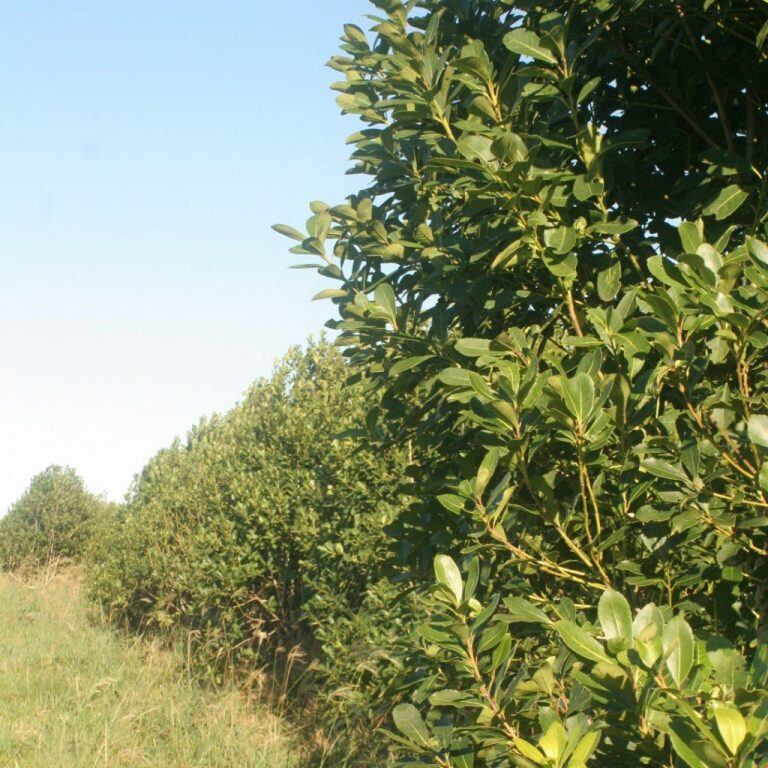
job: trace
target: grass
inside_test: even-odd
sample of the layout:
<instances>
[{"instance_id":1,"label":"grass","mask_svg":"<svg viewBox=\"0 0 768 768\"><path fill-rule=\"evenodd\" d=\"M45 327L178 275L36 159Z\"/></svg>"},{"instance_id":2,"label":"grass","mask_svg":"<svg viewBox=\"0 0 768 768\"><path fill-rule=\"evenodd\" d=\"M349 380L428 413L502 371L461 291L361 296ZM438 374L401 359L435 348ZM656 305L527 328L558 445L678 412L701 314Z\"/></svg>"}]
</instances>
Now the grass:
<instances>
[{"instance_id":1,"label":"grass","mask_svg":"<svg viewBox=\"0 0 768 768\"><path fill-rule=\"evenodd\" d=\"M187 678L176 655L146 641L127 641L93 619L76 572L66 571L24 582L0 573L0 765L12 768L236 768L294 768L292 748L279 720L262 705L247 702L233 687L211 692Z\"/></svg>"}]
</instances>

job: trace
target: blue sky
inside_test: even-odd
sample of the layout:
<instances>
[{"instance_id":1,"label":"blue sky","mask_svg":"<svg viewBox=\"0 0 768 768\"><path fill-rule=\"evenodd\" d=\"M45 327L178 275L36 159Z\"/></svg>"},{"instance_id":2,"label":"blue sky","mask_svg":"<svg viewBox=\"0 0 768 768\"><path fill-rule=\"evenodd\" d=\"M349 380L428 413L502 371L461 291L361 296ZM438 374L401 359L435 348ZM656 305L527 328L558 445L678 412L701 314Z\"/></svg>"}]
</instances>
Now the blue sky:
<instances>
[{"instance_id":1,"label":"blue sky","mask_svg":"<svg viewBox=\"0 0 768 768\"><path fill-rule=\"evenodd\" d=\"M253 379L269 372L276 357L320 328L333 309L328 303L310 303L311 294L327 285L312 272L290 270L289 242L269 230L273 222L302 223L311 199L338 202L360 182L344 175L349 154L343 139L358 127L352 119L341 117L328 86L338 75L323 65L337 49L343 22L367 23L363 16L373 10L367 0L181 1L116 3L32 0L0 4L0 360L0 512L21 493L32 475L51 463L74 465L92 489L119 500L147 459L206 413L228 409Z\"/></svg>"}]
</instances>

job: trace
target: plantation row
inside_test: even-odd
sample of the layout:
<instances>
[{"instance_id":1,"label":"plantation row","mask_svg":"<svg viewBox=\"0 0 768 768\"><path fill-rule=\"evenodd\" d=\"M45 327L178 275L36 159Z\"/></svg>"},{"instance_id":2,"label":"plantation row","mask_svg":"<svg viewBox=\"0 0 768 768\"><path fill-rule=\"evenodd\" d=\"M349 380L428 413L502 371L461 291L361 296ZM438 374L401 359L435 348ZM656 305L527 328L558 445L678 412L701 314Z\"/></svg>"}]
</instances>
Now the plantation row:
<instances>
[{"instance_id":1,"label":"plantation row","mask_svg":"<svg viewBox=\"0 0 768 768\"><path fill-rule=\"evenodd\" d=\"M402 768L619 767L761 768L768 759L768 167L768 7L751 0L550 0L545 3L503 0L375 0L373 36L350 24L331 66L340 73L338 104L365 124L349 140L363 187L338 206L315 201L305 228L276 225L333 285L317 295L332 301L345 362L323 344L292 355L235 410L194 430L187 444L160 453L138 480L128 503L96 543L90 571L95 596L129 626L186 635L199 664L218 670L259 661L299 644L312 671L295 685L296 697L313 696L332 743L324 749L331 764L386 765L388 747Z\"/></svg>"},{"instance_id":2,"label":"plantation row","mask_svg":"<svg viewBox=\"0 0 768 768\"><path fill-rule=\"evenodd\" d=\"M411 628L413 610L408 600L396 600L397 589L384 577L387 546L384 530L403 506L397 490L406 466L406 453L394 448L374 450L343 435L364 421L367 404L360 386L344 387L347 371L338 351L323 341L290 351L267 380L258 381L234 410L200 423L185 440L159 452L136 479L125 506L105 504L89 494L73 470L52 467L34 478L27 492L0 522L0 550L6 568L37 567L55 558L82 560L91 597L100 603L117 626L166 637L185 647L198 674L212 681L228 674L247 680L247 673L265 666L289 688L295 715L299 705L312 708L312 716L301 719L324 732L311 759L340 765L360 751L370 756L370 724L384 721L389 707L385 690L396 669L388 656Z\"/></svg>"}]
</instances>

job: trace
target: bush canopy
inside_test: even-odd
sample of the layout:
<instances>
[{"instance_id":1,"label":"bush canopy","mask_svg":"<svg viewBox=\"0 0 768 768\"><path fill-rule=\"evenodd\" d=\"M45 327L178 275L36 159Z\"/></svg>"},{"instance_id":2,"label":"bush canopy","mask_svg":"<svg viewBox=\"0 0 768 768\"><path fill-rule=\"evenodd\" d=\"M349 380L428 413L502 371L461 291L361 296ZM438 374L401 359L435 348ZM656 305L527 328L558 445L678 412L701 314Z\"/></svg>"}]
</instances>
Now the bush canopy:
<instances>
[{"instance_id":1,"label":"bush canopy","mask_svg":"<svg viewBox=\"0 0 768 768\"><path fill-rule=\"evenodd\" d=\"M738 0L579 0L540 2L497 0L374 0L373 37L351 23L345 27L342 53L330 61L345 79L335 85L340 106L365 124L349 139L362 188L338 206L315 201L305 232L280 224L275 229L298 241L292 252L318 257L320 273L335 284L318 295L336 304L335 327L351 361L382 400L368 418L369 430L412 441L422 460L412 471L412 503L393 524L404 575L423 586L432 616L414 635L393 719L404 766L602 766L629 765L754 768L768 757L768 647L766 643L768 488L768 5Z\"/></svg>"},{"instance_id":2,"label":"bush canopy","mask_svg":"<svg viewBox=\"0 0 768 768\"><path fill-rule=\"evenodd\" d=\"M117 622L183 641L195 668L215 678L269 665L286 678L294 704L304 706L315 696L320 697L317 712L324 731L321 748L330 753L370 752L369 723L383 718L390 707L385 691L396 667L387 654L412 624L410 606L394 600L395 590L385 577L386 539L383 530L401 505L398 488L407 455L395 448L374 451L343 436L364 417L367 401L360 387L345 387L347 369L339 352L325 340L290 350L276 366L271 377L257 381L233 410L203 421L182 441L158 453L138 476L119 523L90 561L89 576L93 593ZM361 729L366 739L355 739Z\"/></svg>"}]
</instances>

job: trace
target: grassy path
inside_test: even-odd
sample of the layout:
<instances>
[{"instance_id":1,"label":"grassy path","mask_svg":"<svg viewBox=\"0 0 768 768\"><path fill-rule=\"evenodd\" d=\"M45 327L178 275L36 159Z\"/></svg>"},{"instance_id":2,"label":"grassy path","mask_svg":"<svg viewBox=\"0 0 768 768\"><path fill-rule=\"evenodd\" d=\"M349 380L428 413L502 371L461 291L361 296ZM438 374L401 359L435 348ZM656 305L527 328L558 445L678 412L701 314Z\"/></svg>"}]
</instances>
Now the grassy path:
<instances>
[{"instance_id":1,"label":"grassy path","mask_svg":"<svg viewBox=\"0 0 768 768\"><path fill-rule=\"evenodd\" d=\"M11 768L250 768L291 768L287 739L281 734L279 721L262 709L249 708L236 691L209 692L186 680L174 655L143 642L131 643L90 621L79 581L73 573L63 573L47 582L24 584L0 573L0 766Z\"/></svg>"}]
</instances>

